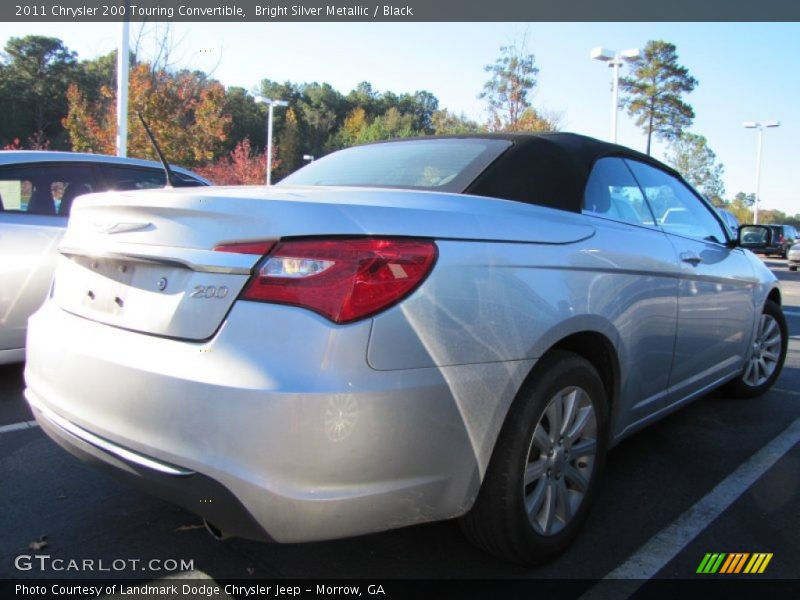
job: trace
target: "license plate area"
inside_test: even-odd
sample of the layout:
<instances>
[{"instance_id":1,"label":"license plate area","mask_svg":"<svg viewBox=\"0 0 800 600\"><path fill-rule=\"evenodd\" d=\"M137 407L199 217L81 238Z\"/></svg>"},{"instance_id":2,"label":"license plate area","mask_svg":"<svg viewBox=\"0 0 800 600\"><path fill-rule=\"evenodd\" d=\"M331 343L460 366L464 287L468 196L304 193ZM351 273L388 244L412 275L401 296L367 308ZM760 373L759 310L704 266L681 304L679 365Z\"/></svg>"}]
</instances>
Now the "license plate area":
<instances>
[{"instance_id":1,"label":"license plate area","mask_svg":"<svg viewBox=\"0 0 800 600\"><path fill-rule=\"evenodd\" d=\"M102 258L74 257L72 260L83 269L85 276L81 285L73 292L80 295L81 305L87 310L109 314L121 314L125 308L126 301L130 299L131 284L137 271L141 267L129 261Z\"/></svg>"},{"instance_id":2,"label":"license plate area","mask_svg":"<svg viewBox=\"0 0 800 600\"><path fill-rule=\"evenodd\" d=\"M61 307L71 312L107 323L129 328L149 330L162 328L172 320L179 308L192 275L193 271L177 265L147 262L121 258L97 257L78 255L64 258L58 268L54 286L54 298Z\"/></svg>"},{"instance_id":3,"label":"license plate area","mask_svg":"<svg viewBox=\"0 0 800 600\"><path fill-rule=\"evenodd\" d=\"M63 310L102 323L134 331L183 339L206 339L214 333L221 323L249 275L198 272L177 263L149 262L137 258L95 257L88 255L62 255L59 259L53 286L53 301ZM193 293L200 287L204 294Z\"/></svg>"}]
</instances>

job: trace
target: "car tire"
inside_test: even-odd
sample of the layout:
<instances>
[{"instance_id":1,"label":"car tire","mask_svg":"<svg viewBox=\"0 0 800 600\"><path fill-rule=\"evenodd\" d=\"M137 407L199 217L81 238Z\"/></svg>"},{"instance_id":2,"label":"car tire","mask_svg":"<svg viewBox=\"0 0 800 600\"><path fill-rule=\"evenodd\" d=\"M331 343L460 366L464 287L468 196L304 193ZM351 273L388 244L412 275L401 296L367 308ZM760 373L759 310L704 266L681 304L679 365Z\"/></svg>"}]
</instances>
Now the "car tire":
<instances>
[{"instance_id":1,"label":"car tire","mask_svg":"<svg viewBox=\"0 0 800 600\"><path fill-rule=\"evenodd\" d=\"M578 533L587 517L604 468L607 443L607 400L602 380L591 363L577 354L552 350L536 366L512 405L499 436L478 496L470 512L461 519L462 530L473 543L497 557L523 564L535 564L551 559L566 549Z\"/></svg>"},{"instance_id":2,"label":"car tire","mask_svg":"<svg viewBox=\"0 0 800 600\"><path fill-rule=\"evenodd\" d=\"M735 379L727 384L724 388L732 395L738 397L756 397L766 392L774 383L780 374L786 355L788 344L788 330L784 314L780 306L772 301L767 301L760 317L752 350L745 363L742 373Z\"/></svg>"}]
</instances>

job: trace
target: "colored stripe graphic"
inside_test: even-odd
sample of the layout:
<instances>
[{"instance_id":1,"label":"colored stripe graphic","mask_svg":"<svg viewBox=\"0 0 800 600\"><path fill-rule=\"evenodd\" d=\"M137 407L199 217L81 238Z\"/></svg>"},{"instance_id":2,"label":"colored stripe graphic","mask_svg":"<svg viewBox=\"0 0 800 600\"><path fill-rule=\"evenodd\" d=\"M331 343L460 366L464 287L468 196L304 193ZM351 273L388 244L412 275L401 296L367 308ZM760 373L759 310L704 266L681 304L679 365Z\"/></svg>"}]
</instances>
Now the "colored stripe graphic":
<instances>
[{"instance_id":1,"label":"colored stripe graphic","mask_svg":"<svg viewBox=\"0 0 800 600\"><path fill-rule=\"evenodd\" d=\"M773 557L773 553L706 553L703 558L696 571L699 574L737 574L741 573L752 574L760 574L765 572L767 566Z\"/></svg>"},{"instance_id":2,"label":"colored stripe graphic","mask_svg":"<svg viewBox=\"0 0 800 600\"><path fill-rule=\"evenodd\" d=\"M752 557L745 568L743 573L749 573L753 572L762 558L761 554L755 553Z\"/></svg>"},{"instance_id":3,"label":"colored stripe graphic","mask_svg":"<svg viewBox=\"0 0 800 600\"><path fill-rule=\"evenodd\" d=\"M757 572L761 573L765 573L763 572L765 571L767 566L771 560L773 556L773 553L767 553L765 559L762 564L760 570Z\"/></svg>"},{"instance_id":4,"label":"colored stripe graphic","mask_svg":"<svg viewBox=\"0 0 800 600\"><path fill-rule=\"evenodd\" d=\"M696 572L706 574L712 574L716 573L726 556L726 553L707 553Z\"/></svg>"},{"instance_id":5,"label":"colored stripe graphic","mask_svg":"<svg viewBox=\"0 0 800 600\"><path fill-rule=\"evenodd\" d=\"M723 565L719 572L725 574L730 574L738 572L737 569L741 569L746 559L749 555L749 553L730 553L726 561Z\"/></svg>"},{"instance_id":6,"label":"colored stripe graphic","mask_svg":"<svg viewBox=\"0 0 800 600\"><path fill-rule=\"evenodd\" d=\"M734 570L734 573L740 573L746 561L750 555L749 553L743 553L736 566Z\"/></svg>"},{"instance_id":7,"label":"colored stripe graphic","mask_svg":"<svg viewBox=\"0 0 800 600\"><path fill-rule=\"evenodd\" d=\"M706 573L705 568L710 559L711 555L710 553L706 553L703 559L698 567L696 571L696 573Z\"/></svg>"},{"instance_id":8,"label":"colored stripe graphic","mask_svg":"<svg viewBox=\"0 0 800 600\"><path fill-rule=\"evenodd\" d=\"M713 573L717 573L718 570L726 556L726 553L720 553L719 556L716 561L713 565L710 572Z\"/></svg>"},{"instance_id":9,"label":"colored stripe graphic","mask_svg":"<svg viewBox=\"0 0 800 600\"><path fill-rule=\"evenodd\" d=\"M735 553L728 554L728 555L720 570L720 573L731 573L731 567L735 564L739 557L739 555Z\"/></svg>"},{"instance_id":10,"label":"colored stripe graphic","mask_svg":"<svg viewBox=\"0 0 800 600\"><path fill-rule=\"evenodd\" d=\"M743 573L763 573L765 570L773 555L772 553L755 553L745 569Z\"/></svg>"}]
</instances>

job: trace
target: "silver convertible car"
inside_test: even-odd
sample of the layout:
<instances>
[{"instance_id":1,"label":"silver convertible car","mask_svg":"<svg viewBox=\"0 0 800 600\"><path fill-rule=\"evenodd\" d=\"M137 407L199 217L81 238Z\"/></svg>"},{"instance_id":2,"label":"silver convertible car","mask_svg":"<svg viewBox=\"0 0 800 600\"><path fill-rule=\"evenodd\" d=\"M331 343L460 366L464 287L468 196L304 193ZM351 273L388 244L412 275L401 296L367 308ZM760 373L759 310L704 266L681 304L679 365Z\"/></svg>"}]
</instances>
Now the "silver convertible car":
<instances>
[{"instance_id":1,"label":"silver convertible car","mask_svg":"<svg viewBox=\"0 0 800 600\"><path fill-rule=\"evenodd\" d=\"M92 154L48 151L0 151L0 364L23 361L25 354L24 348L27 320L45 299L56 263L58 244L66 228L72 204L78 196L97 191L146 189L165 186L166 175L160 164L149 161ZM191 172L175 167L175 184L185 186L209 185L208 181Z\"/></svg>"},{"instance_id":2,"label":"silver convertible car","mask_svg":"<svg viewBox=\"0 0 800 600\"><path fill-rule=\"evenodd\" d=\"M784 361L788 339L777 278L747 249L770 241L766 227L744 226L735 240L712 207L669 168L637 152L582 136L565 134L412 139L345 149L308 165L276 186L153 190L81 197L75 205L48 300L29 322L26 397L43 429L65 448L203 516L212 534L294 543L337 538L459 517L468 538L496 555L524 563L549 559L567 547L588 515L609 447L680 406L724 384L732 395L757 396L774 384Z\"/></svg>"}]
</instances>

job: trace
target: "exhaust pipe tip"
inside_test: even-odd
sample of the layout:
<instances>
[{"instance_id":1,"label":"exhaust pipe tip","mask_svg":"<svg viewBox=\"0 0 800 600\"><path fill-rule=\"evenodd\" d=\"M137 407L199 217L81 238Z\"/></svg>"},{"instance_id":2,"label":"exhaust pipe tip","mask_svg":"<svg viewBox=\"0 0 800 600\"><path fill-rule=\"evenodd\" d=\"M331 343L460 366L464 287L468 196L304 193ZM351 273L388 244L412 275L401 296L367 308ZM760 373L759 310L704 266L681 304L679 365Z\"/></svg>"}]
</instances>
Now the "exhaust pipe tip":
<instances>
[{"instance_id":1,"label":"exhaust pipe tip","mask_svg":"<svg viewBox=\"0 0 800 600\"><path fill-rule=\"evenodd\" d=\"M209 521L203 518L203 524L206 530L215 540L220 541L227 539L229 536L225 535L219 528Z\"/></svg>"}]
</instances>

